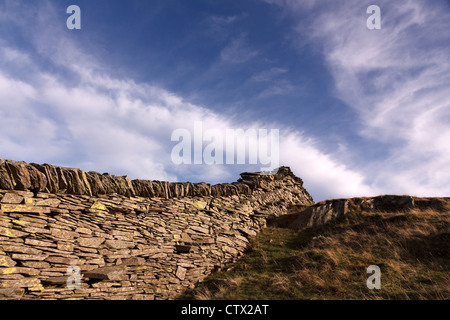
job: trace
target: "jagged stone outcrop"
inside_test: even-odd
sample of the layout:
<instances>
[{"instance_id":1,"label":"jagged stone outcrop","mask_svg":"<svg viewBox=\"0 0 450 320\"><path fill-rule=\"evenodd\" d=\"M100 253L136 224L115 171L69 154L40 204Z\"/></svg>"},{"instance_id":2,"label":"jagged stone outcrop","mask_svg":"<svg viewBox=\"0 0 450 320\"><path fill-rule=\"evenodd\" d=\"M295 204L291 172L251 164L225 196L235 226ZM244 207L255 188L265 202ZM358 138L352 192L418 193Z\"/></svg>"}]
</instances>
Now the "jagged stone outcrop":
<instances>
[{"instance_id":1,"label":"jagged stone outcrop","mask_svg":"<svg viewBox=\"0 0 450 320\"><path fill-rule=\"evenodd\" d=\"M168 299L173 298L225 264L236 260L246 249L249 237L260 231L266 224L267 218L281 215L292 205L308 206L313 204L312 198L304 188L302 180L294 176L288 167L282 167L275 175L262 175L258 173L243 173L237 183L212 185L204 183L173 183L157 181L132 180L128 178L48 165L39 165L0 159L0 299ZM68 288L69 270L80 267L81 281L79 288Z\"/></svg>"},{"instance_id":2,"label":"jagged stone outcrop","mask_svg":"<svg viewBox=\"0 0 450 320\"><path fill-rule=\"evenodd\" d=\"M319 202L305 209L298 213L296 218L293 222L291 226L296 229L311 228L321 227L333 219L342 217L348 213L356 211L361 212L367 211L368 212L380 211L389 212L408 211L415 208L425 209L426 208L437 210L442 210L446 205L446 198L421 198L408 196L386 195L369 198L334 199Z\"/></svg>"}]
</instances>

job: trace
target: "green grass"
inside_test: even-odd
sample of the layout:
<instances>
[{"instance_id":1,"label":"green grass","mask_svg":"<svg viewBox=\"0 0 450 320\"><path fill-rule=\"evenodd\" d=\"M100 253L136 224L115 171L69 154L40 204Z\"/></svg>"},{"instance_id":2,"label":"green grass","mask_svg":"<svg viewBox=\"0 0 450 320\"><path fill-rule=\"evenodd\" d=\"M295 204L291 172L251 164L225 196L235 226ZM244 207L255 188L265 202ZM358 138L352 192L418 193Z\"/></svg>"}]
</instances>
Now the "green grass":
<instances>
[{"instance_id":1,"label":"green grass","mask_svg":"<svg viewBox=\"0 0 450 320\"><path fill-rule=\"evenodd\" d=\"M389 213L381 212L369 213L354 212L341 219L332 222L322 229L307 229L299 232L285 227L268 227L251 239L251 245L247 253L237 262L211 275L190 292L186 292L180 299L278 300L303 299L450 299L450 279L449 275L450 259L449 247L450 231L450 216L448 211L440 212L429 210L415 210L408 213ZM381 269L381 290L369 290L365 283L370 274L365 273L369 265L378 265Z\"/></svg>"}]
</instances>

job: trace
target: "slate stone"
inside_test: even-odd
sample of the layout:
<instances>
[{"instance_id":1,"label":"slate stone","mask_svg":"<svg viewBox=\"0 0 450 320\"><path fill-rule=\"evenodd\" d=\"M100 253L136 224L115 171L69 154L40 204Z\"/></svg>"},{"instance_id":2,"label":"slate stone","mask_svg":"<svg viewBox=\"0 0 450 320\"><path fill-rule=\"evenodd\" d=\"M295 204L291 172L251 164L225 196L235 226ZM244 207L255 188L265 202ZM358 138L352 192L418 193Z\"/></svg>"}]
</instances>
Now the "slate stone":
<instances>
[{"instance_id":1,"label":"slate stone","mask_svg":"<svg viewBox=\"0 0 450 320\"><path fill-rule=\"evenodd\" d=\"M73 266L78 264L79 260L78 258L71 258L60 256L50 256L42 260L45 260L46 262L53 263L62 264L70 266Z\"/></svg>"},{"instance_id":2,"label":"slate stone","mask_svg":"<svg viewBox=\"0 0 450 320\"><path fill-rule=\"evenodd\" d=\"M1 203L8 204L20 204L24 202L24 197L16 193L8 193L6 194L5 194L1 201Z\"/></svg>"},{"instance_id":3,"label":"slate stone","mask_svg":"<svg viewBox=\"0 0 450 320\"><path fill-rule=\"evenodd\" d=\"M13 181L10 176L6 163L6 160L0 159L0 189L7 190L12 190L14 189L14 185Z\"/></svg>"},{"instance_id":4,"label":"slate stone","mask_svg":"<svg viewBox=\"0 0 450 320\"><path fill-rule=\"evenodd\" d=\"M11 257L4 255L0 255L0 267L12 267L16 266L17 262L12 259L11 258Z\"/></svg>"},{"instance_id":5,"label":"slate stone","mask_svg":"<svg viewBox=\"0 0 450 320\"><path fill-rule=\"evenodd\" d=\"M104 238L97 238L93 237L87 238L81 237L77 239L78 244L81 246L85 247L89 247L96 248L100 246L105 240Z\"/></svg>"},{"instance_id":6,"label":"slate stone","mask_svg":"<svg viewBox=\"0 0 450 320\"><path fill-rule=\"evenodd\" d=\"M11 287L7 288L4 288L0 289L0 300L3 299L8 299L19 300L23 297L25 290L22 288Z\"/></svg>"},{"instance_id":7,"label":"slate stone","mask_svg":"<svg viewBox=\"0 0 450 320\"><path fill-rule=\"evenodd\" d=\"M3 212L22 213L27 213L46 214L50 214L51 210L47 207L39 207L32 205L25 205L27 204L20 205L6 204L2 204L1 203L0 208Z\"/></svg>"},{"instance_id":8,"label":"slate stone","mask_svg":"<svg viewBox=\"0 0 450 320\"><path fill-rule=\"evenodd\" d=\"M109 280L120 280L125 273L125 267L123 266L115 266L111 267L103 267L93 270L82 272L84 276L85 277L90 279Z\"/></svg>"},{"instance_id":9,"label":"slate stone","mask_svg":"<svg viewBox=\"0 0 450 320\"><path fill-rule=\"evenodd\" d=\"M184 280L186 275L187 270L185 268L178 266L177 269L176 274L177 278L181 279L179 280Z\"/></svg>"},{"instance_id":10,"label":"slate stone","mask_svg":"<svg viewBox=\"0 0 450 320\"><path fill-rule=\"evenodd\" d=\"M42 280L42 283L46 285L67 285L67 280L68 280L70 276L61 276L59 277L50 277Z\"/></svg>"},{"instance_id":11,"label":"slate stone","mask_svg":"<svg viewBox=\"0 0 450 320\"><path fill-rule=\"evenodd\" d=\"M45 175L32 166L22 161L16 161L6 160L6 167L14 186L14 190L24 190L41 191L45 190L47 183L47 179Z\"/></svg>"},{"instance_id":12,"label":"slate stone","mask_svg":"<svg viewBox=\"0 0 450 320\"><path fill-rule=\"evenodd\" d=\"M114 249L123 249L132 248L136 245L133 242L117 240L106 240L105 243L107 247Z\"/></svg>"},{"instance_id":13,"label":"slate stone","mask_svg":"<svg viewBox=\"0 0 450 320\"><path fill-rule=\"evenodd\" d=\"M134 257L130 258L122 259L122 264L127 265L133 266L137 266L145 264L146 260L144 258L138 257Z\"/></svg>"},{"instance_id":14,"label":"slate stone","mask_svg":"<svg viewBox=\"0 0 450 320\"><path fill-rule=\"evenodd\" d=\"M11 238L16 238L25 237L29 234L15 229L9 228L4 227L0 226L0 236L10 237Z\"/></svg>"}]
</instances>

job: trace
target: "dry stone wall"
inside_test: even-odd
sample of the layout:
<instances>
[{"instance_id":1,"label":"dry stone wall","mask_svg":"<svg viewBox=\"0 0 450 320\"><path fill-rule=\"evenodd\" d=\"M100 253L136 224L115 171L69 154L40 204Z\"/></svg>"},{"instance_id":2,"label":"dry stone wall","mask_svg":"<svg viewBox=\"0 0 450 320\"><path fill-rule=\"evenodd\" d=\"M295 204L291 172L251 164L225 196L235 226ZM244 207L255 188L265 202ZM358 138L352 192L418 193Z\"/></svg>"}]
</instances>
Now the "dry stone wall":
<instances>
[{"instance_id":1,"label":"dry stone wall","mask_svg":"<svg viewBox=\"0 0 450 320\"><path fill-rule=\"evenodd\" d=\"M285 213L290 205L308 206L314 203L300 178L294 176L288 167L281 167L275 175L261 175L257 173L243 173L237 183L215 185L137 180L75 169L4 160L0 160L0 299L172 299L204 278L213 271L239 258L247 247L249 237L254 235L264 227L268 218ZM74 275L67 272L79 267L81 279L78 287L68 286Z\"/></svg>"}]
</instances>

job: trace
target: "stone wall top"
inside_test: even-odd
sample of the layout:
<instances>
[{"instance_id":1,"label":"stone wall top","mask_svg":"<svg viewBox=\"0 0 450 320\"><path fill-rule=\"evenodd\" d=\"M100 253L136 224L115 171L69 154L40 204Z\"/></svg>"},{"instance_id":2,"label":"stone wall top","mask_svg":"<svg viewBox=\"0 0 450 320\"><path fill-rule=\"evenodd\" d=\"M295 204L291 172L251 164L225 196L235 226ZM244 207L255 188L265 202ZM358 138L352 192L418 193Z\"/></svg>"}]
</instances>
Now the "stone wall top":
<instances>
[{"instance_id":1,"label":"stone wall top","mask_svg":"<svg viewBox=\"0 0 450 320\"><path fill-rule=\"evenodd\" d=\"M51 193L56 194L65 194L95 196L105 194L116 194L131 197L135 196L170 198L190 196L229 196L243 194L250 194L257 189L267 190L270 186L270 182L276 180L289 180L291 184L303 187L303 181L294 175L289 167L281 167L271 175L259 172L241 174L241 178L236 182L213 185L205 183L155 181L151 180L132 180L127 176L118 176L105 173L101 174L93 171L86 172L80 169L55 166L46 164L25 163L27 162L0 159L0 189Z\"/></svg>"}]
</instances>

